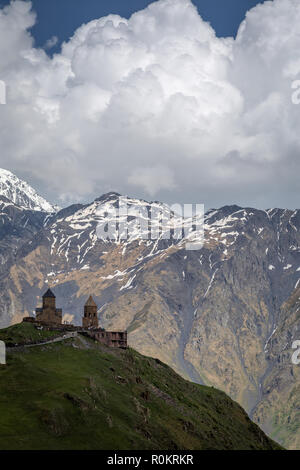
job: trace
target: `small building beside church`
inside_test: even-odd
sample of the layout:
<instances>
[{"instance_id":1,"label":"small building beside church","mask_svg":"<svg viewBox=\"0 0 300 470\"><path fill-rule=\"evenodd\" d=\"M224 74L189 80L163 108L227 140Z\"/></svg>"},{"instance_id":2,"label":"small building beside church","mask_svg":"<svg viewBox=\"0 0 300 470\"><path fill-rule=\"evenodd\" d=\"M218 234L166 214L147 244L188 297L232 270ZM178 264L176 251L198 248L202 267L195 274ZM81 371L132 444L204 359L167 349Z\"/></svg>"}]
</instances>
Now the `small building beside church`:
<instances>
[{"instance_id":1,"label":"small building beside church","mask_svg":"<svg viewBox=\"0 0 300 470\"><path fill-rule=\"evenodd\" d=\"M126 348L127 346L127 331L117 332L106 331L105 329L99 328L99 325L97 313L98 308L92 296L90 295L84 307L84 315L82 319L82 325L83 329L88 329L88 335L97 341L109 347Z\"/></svg>"}]
</instances>

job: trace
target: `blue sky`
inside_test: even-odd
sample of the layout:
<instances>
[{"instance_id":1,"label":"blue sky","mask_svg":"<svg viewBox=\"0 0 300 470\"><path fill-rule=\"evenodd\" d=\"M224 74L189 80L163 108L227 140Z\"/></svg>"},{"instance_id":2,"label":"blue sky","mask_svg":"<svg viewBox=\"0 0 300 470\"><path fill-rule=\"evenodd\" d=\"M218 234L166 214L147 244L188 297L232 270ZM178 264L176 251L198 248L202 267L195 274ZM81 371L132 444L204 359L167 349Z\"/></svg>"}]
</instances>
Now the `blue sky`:
<instances>
[{"instance_id":1,"label":"blue sky","mask_svg":"<svg viewBox=\"0 0 300 470\"><path fill-rule=\"evenodd\" d=\"M56 35L59 41L57 45L53 48L51 52L57 52L60 48L61 42L68 39L81 24L100 17L113 13L128 18L134 12L142 9L153 1L147 0L57 0L33 0L32 2L38 18L37 24L33 27L32 32L35 38L37 46L43 47L48 39ZM237 30L247 11L262 1L254 0L192 0L197 7L200 14L204 20L210 22L218 36L235 36ZM5 1L1 0L0 5L8 4L9 0Z\"/></svg>"}]
</instances>

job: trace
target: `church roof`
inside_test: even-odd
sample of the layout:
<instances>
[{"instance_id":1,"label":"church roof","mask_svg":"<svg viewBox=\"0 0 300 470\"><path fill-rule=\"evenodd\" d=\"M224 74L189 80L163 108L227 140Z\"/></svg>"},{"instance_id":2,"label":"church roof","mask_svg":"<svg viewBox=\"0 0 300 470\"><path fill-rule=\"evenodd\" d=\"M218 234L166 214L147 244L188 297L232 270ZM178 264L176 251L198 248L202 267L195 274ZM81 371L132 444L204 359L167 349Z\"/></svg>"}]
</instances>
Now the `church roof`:
<instances>
[{"instance_id":1,"label":"church roof","mask_svg":"<svg viewBox=\"0 0 300 470\"><path fill-rule=\"evenodd\" d=\"M93 301L93 297L90 295L88 299L85 304L85 306L94 306L98 307L97 306L94 300Z\"/></svg>"},{"instance_id":2,"label":"church roof","mask_svg":"<svg viewBox=\"0 0 300 470\"><path fill-rule=\"evenodd\" d=\"M44 293L43 298L55 298L55 296L51 290L50 287L45 294Z\"/></svg>"}]
</instances>

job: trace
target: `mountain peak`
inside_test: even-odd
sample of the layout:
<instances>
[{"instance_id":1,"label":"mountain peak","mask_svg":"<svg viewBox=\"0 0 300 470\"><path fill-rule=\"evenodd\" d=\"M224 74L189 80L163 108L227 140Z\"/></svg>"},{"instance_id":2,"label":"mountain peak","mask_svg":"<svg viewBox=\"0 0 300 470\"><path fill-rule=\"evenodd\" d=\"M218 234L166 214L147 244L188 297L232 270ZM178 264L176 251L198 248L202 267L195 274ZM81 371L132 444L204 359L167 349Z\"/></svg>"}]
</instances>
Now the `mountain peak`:
<instances>
[{"instance_id":1,"label":"mountain peak","mask_svg":"<svg viewBox=\"0 0 300 470\"><path fill-rule=\"evenodd\" d=\"M106 193L95 199L95 202L99 202L108 201L117 197L121 197L121 193L120 195L119 193L114 191L109 191L111 192Z\"/></svg>"},{"instance_id":2,"label":"mountain peak","mask_svg":"<svg viewBox=\"0 0 300 470\"><path fill-rule=\"evenodd\" d=\"M23 180L19 178L11 172L5 169L0 169L0 195L6 198L10 201L24 209L45 212L56 212L56 208L39 195L30 185Z\"/></svg>"}]
</instances>

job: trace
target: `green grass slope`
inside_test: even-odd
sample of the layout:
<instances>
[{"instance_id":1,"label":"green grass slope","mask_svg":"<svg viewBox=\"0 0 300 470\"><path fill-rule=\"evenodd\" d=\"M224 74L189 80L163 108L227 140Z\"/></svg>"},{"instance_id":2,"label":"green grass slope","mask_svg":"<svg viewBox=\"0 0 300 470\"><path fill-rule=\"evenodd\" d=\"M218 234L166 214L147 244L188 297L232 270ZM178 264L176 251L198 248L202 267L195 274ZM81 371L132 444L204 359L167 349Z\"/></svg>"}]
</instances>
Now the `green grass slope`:
<instances>
[{"instance_id":1,"label":"green grass slope","mask_svg":"<svg viewBox=\"0 0 300 470\"><path fill-rule=\"evenodd\" d=\"M142 356L133 350L115 350L107 348L82 337L60 342L16 351L8 354L6 366L0 366L0 450L21 449L115 449L151 449L155 450L196 449L276 449L281 448L266 436L248 417L241 407L220 391L185 381L170 368L157 360Z\"/></svg>"},{"instance_id":2,"label":"green grass slope","mask_svg":"<svg viewBox=\"0 0 300 470\"><path fill-rule=\"evenodd\" d=\"M38 329L32 324L24 322L24 323L17 324L7 328L0 330L0 340L6 343L7 347L17 345L21 345L50 340L63 335L63 333L59 331L49 331L42 329Z\"/></svg>"}]
</instances>

